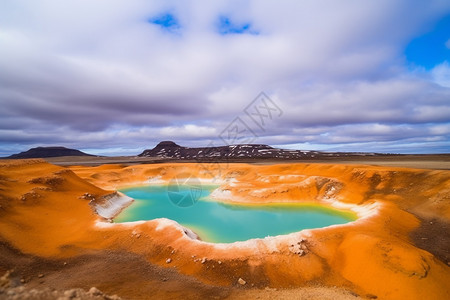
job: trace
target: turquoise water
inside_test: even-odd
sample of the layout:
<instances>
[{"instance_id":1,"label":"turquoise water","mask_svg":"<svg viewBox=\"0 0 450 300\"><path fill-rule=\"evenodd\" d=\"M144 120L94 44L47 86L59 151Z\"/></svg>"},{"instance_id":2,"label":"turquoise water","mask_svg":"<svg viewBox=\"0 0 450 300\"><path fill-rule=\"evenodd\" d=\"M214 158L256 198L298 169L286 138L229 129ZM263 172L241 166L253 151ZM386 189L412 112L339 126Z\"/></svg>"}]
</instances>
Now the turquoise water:
<instances>
[{"instance_id":1,"label":"turquoise water","mask_svg":"<svg viewBox=\"0 0 450 300\"><path fill-rule=\"evenodd\" d=\"M173 198L173 186L155 186L151 185L124 189L120 191L136 200L136 201L115 218L115 222L125 222L143 220L149 220L157 218L167 218L176 221L182 225L191 229L199 235L202 240L217 243L228 243L238 241L243 241L254 238L261 238L296 232L304 229L325 227L336 224L343 224L355 220L355 216L353 213L338 211L331 208L316 205L286 204L254 205L245 205L227 204L214 201L207 196L217 187L202 186L201 190L195 190L195 198L191 206L183 207L177 206L178 198ZM192 191L189 186L177 186L175 190L180 197L192 195Z\"/></svg>"}]
</instances>

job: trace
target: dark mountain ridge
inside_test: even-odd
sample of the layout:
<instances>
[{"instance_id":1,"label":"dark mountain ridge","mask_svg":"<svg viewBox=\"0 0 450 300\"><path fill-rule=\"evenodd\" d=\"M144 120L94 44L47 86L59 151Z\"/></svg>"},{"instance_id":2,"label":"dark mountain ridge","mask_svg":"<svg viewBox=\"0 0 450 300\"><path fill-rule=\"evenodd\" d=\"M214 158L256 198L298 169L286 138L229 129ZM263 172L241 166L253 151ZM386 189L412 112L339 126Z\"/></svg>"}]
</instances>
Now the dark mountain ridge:
<instances>
[{"instance_id":1,"label":"dark mountain ridge","mask_svg":"<svg viewBox=\"0 0 450 300\"><path fill-rule=\"evenodd\" d=\"M6 158L15 159L39 158L59 157L64 156L93 156L95 155L88 154L78 150L62 147L35 147L37 148L32 148L26 151L16 154L14 154Z\"/></svg>"},{"instance_id":2,"label":"dark mountain ridge","mask_svg":"<svg viewBox=\"0 0 450 300\"><path fill-rule=\"evenodd\" d=\"M164 158L205 160L230 158L235 159L263 158L272 159L291 159L314 158L332 157L355 156L368 156L381 155L374 153L340 152L326 152L316 151L296 150L282 149L274 148L270 146L262 144L245 144L205 147L196 147L194 148L181 146L171 141L162 141L155 148L145 150L137 156L142 157L153 157Z\"/></svg>"}]
</instances>

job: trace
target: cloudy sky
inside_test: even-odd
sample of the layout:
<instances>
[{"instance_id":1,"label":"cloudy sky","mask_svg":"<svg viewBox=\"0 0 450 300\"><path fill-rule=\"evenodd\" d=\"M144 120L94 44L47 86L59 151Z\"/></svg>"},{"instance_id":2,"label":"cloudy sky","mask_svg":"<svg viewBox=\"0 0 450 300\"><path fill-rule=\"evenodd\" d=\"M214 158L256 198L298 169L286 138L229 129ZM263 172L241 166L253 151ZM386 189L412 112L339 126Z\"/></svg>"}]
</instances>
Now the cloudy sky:
<instances>
[{"instance_id":1,"label":"cloudy sky","mask_svg":"<svg viewBox=\"0 0 450 300\"><path fill-rule=\"evenodd\" d=\"M93 0L1 0L0 8L0 157L33 147L60 145L102 155L137 154L163 140L171 140L186 146L222 145L230 142L230 132L238 133L254 142L306 150L391 152L400 153L437 153L450 151L450 0L341 0L167 1Z\"/></svg>"}]
</instances>

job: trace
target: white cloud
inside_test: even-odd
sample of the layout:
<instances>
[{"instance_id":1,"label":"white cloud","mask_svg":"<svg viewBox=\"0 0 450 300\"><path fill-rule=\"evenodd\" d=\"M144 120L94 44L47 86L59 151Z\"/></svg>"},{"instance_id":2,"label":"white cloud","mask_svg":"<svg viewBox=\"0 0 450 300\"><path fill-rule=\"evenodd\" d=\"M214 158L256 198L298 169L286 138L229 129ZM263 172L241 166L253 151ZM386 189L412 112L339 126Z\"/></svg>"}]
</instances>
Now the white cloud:
<instances>
[{"instance_id":1,"label":"white cloud","mask_svg":"<svg viewBox=\"0 0 450 300\"><path fill-rule=\"evenodd\" d=\"M0 92L2 141L7 145L15 140L30 144L37 143L36 136L49 143L69 143L48 132L66 132L76 136L79 143L91 144L90 138L100 138L103 146L120 148L119 139L126 143L147 136L144 143L151 144L160 139L180 139L188 144L216 137L263 89L284 109L283 119L273 120L272 126L259 134L260 140L268 143L318 141L322 138L316 129L334 126L368 126L379 135L394 140L401 134L391 126L406 124L448 123L449 65L445 63L428 72L410 73L403 64L402 55L404 45L423 30L424 26L450 10L448 1L430 1L425 5L415 5L408 1L341 2L331 1L184 1L55 1L4 0L0 12ZM237 24L249 24L258 34L217 34L217 24L219 16L225 16ZM147 21L167 11L175 15L181 27L174 34ZM335 138L335 143L354 139L355 132L348 130L348 137ZM302 135L302 127L309 132Z\"/></svg>"},{"instance_id":2,"label":"white cloud","mask_svg":"<svg viewBox=\"0 0 450 300\"><path fill-rule=\"evenodd\" d=\"M186 124L182 126L177 126L163 127L160 131L161 136L168 136L174 138L201 138L210 139L214 137L217 133L216 129L211 127L204 126L200 126L193 124Z\"/></svg>"},{"instance_id":3,"label":"white cloud","mask_svg":"<svg viewBox=\"0 0 450 300\"><path fill-rule=\"evenodd\" d=\"M449 63L446 61L441 64L438 65L432 69L431 73L434 81L438 84L444 87L449 87L450 89L450 67Z\"/></svg>"}]
</instances>

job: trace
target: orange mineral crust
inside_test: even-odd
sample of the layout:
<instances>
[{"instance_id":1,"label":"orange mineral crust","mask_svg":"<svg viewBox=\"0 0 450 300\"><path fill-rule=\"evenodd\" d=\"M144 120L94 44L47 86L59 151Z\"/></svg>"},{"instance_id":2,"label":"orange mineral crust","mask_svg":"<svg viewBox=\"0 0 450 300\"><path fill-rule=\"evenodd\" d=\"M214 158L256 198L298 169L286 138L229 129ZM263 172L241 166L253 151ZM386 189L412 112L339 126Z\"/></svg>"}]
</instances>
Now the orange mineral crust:
<instances>
[{"instance_id":1,"label":"orange mineral crust","mask_svg":"<svg viewBox=\"0 0 450 300\"><path fill-rule=\"evenodd\" d=\"M450 221L450 172L356 165L298 164L253 165L247 164L162 164L123 166L119 165L105 165L97 167L58 167L41 160L12 161L4 160L0 162L0 239L23 253L39 257L56 259L80 256L98 250L119 250L141 256L150 264L157 264L208 283L225 286L237 285L241 278L247 287L262 288L292 289L317 286L342 287L364 297L383 299L450 299L450 272L448 252L449 246L433 248L432 243L422 245L416 240L440 238L435 234L440 230L420 231L427 224L448 225ZM179 174L189 174L219 187L211 194L217 201L247 203L313 202L355 212L359 218L354 222L317 229L305 230L287 235L227 244L214 244L197 240L189 230L170 220L164 219L118 224L110 223L110 219L132 203L131 199L117 192L119 188L143 184L166 183Z\"/></svg>"}]
</instances>

